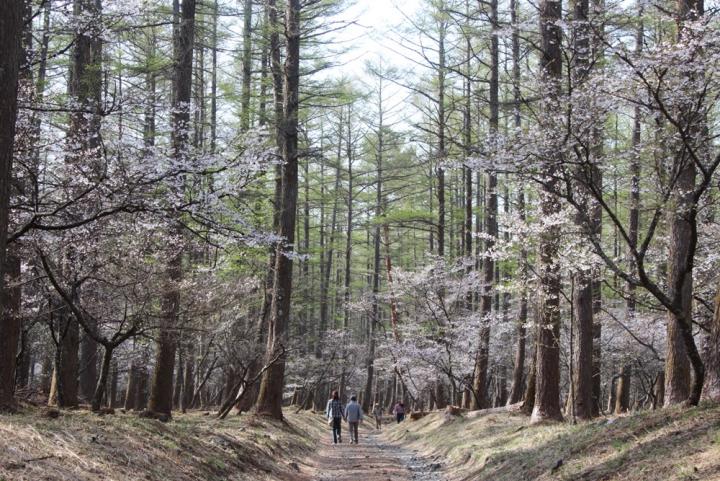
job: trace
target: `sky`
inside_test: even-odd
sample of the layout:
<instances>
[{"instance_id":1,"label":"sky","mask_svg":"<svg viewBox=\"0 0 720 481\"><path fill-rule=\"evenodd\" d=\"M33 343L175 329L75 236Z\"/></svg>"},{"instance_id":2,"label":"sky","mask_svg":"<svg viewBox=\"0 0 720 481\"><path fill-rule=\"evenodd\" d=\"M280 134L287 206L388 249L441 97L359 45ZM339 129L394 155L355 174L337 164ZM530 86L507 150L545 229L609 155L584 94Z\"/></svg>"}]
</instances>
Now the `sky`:
<instances>
[{"instance_id":1,"label":"sky","mask_svg":"<svg viewBox=\"0 0 720 481\"><path fill-rule=\"evenodd\" d=\"M354 76L362 77L365 61L381 59L385 62L398 66L411 66L410 62L401 55L396 40L398 27L405 22L405 14L412 17L419 8L421 0L358 0L340 16L343 20L356 22L337 34L337 39L343 44L351 49L343 55L342 68L343 73Z\"/></svg>"}]
</instances>

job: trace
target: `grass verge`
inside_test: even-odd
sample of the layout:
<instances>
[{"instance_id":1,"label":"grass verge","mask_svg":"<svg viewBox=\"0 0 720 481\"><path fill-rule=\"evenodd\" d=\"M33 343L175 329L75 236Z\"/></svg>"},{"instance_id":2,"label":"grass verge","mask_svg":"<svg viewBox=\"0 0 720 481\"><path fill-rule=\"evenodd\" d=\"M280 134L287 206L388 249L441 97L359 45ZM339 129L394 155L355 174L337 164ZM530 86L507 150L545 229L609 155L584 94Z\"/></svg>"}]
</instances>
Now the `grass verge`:
<instances>
[{"instance_id":1,"label":"grass verge","mask_svg":"<svg viewBox=\"0 0 720 481\"><path fill-rule=\"evenodd\" d=\"M175 415L172 421L166 424L155 420L140 418L134 414L96 415L84 410L64 411L55 419L44 417L39 409L27 409L19 414L0 416L0 481L16 481L65 480L82 481L117 480L180 481L279 480L288 481L299 479L303 466L301 460L314 450L320 424L312 414L292 414L286 423L252 416L231 416L222 421L199 412Z\"/></svg>"},{"instance_id":2,"label":"grass verge","mask_svg":"<svg viewBox=\"0 0 720 481\"><path fill-rule=\"evenodd\" d=\"M654 480L703 481L720 480L720 407L716 405L704 405L690 409L674 408L634 413L617 417L603 418L574 425L564 423L529 426L527 417L515 412L469 413L458 418L436 412L418 420L393 426L387 435L391 440L404 443L424 454L445 458L447 479L472 481L591 480L645 481Z\"/></svg>"}]
</instances>

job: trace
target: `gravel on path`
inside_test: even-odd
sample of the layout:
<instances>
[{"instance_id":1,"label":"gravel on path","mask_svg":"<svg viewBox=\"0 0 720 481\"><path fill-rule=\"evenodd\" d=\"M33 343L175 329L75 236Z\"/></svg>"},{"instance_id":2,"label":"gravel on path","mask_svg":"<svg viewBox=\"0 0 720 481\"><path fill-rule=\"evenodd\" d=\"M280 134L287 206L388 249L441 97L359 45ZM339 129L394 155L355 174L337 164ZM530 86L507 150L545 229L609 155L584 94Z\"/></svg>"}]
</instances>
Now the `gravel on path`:
<instances>
[{"instance_id":1,"label":"gravel on path","mask_svg":"<svg viewBox=\"0 0 720 481\"><path fill-rule=\"evenodd\" d=\"M318 450L309 463L315 471L309 478L313 481L443 481L442 470L444 465L436 459L424 458L413 451L392 443L383 438L381 431L360 425L359 444L349 444L349 430L343 429L343 443L333 444L329 429L326 437L318 441Z\"/></svg>"}]
</instances>

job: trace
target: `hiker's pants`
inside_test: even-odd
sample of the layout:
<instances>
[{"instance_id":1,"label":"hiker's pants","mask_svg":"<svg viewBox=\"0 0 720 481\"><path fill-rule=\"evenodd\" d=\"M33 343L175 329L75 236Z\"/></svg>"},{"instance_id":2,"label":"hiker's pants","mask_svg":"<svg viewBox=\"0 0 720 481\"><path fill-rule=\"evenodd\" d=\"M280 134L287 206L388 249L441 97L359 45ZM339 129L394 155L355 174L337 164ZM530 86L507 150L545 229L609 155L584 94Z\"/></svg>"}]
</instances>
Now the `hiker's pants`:
<instances>
[{"instance_id":1,"label":"hiker's pants","mask_svg":"<svg viewBox=\"0 0 720 481\"><path fill-rule=\"evenodd\" d=\"M349 422L349 427L350 431L351 441L354 441L356 444L358 441L358 428L359 422Z\"/></svg>"},{"instance_id":2,"label":"hiker's pants","mask_svg":"<svg viewBox=\"0 0 720 481\"><path fill-rule=\"evenodd\" d=\"M336 443L341 442L341 424L342 418L333 418L332 426L333 434L333 442Z\"/></svg>"}]
</instances>

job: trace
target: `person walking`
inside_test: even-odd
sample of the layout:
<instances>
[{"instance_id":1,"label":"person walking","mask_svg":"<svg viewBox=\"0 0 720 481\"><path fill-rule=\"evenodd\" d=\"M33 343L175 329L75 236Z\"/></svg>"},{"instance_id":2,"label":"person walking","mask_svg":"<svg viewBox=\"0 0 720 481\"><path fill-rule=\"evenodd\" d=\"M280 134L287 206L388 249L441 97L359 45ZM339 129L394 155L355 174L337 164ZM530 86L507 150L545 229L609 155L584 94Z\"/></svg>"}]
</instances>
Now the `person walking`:
<instances>
[{"instance_id":1,"label":"person walking","mask_svg":"<svg viewBox=\"0 0 720 481\"><path fill-rule=\"evenodd\" d=\"M342 404L340 400L338 391L333 391L331 399L329 399L326 409L326 415L328 419L328 422L332 428L334 444L342 443L341 432L341 422L344 417L344 412Z\"/></svg>"},{"instance_id":2,"label":"person walking","mask_svg":"<svg viewBox=\"0 0 720 481\"><path fill-rule=\"evenodd\" d=\"M372 413L374 417L376 425L376 429L381 429L382 418L383 410L379 403L375 403Z\"/></svg>"},{"instance_id":3,"label":"person walking","mask_svg":"<svg viewBox=\"0 0 720 481\"><path fill-rule=\"evenodd\" d=\"M345 418L349 425L351 440L351 444L353 443L358 444L358 428L363 419L363 414L362 407L357 402L357 398L353 395L351 398L350 402L345 409Z\"/></svg>"},{"instance_id":4,"label":"person walking","mask_svg":"<svg viewBox=\"0 0 720 481\"><path fill-rule=\"evenodd\" d=\"M397 423L399 423L403 421L405 417L405 410L404 403L401 401L397 401L392 411L396 418Z\"/></svg>"}]
</instances>

